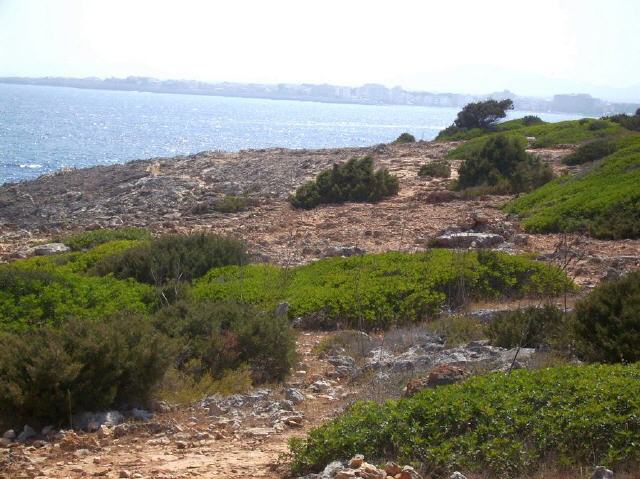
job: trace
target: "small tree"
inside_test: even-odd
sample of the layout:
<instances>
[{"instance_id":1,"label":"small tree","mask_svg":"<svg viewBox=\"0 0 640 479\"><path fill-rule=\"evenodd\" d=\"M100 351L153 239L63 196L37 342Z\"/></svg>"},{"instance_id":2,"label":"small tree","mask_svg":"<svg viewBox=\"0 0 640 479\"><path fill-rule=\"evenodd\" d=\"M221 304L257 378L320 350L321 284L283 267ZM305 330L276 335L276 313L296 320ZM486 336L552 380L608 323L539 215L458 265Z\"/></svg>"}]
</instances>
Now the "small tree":
<instances>
[{"instance_id":1,"label":"small tree","mask_svg":"<svg viewBox=\"0 0 640 479\"><path fill-rule=\"evenodd\" d=\"M415 137L411 134L407 132L403 132L394 142L395 144L399 144L412 143L416 141Z\"/></svg>"},{"instance_id":2,"label":"small tree","mask_svg":"<svg viewBox=\"0 0 640 479\"><path fill-rule=\"evenodd\" d=\"M513 103L511 99L506 99L501 101L490 100L472 103L467 104L458 114L454 124L456 127L470 129L474 128L487 129L491 127L500 119L506 117L506 111L513 108Z\"/></svg>"}]
</instances>

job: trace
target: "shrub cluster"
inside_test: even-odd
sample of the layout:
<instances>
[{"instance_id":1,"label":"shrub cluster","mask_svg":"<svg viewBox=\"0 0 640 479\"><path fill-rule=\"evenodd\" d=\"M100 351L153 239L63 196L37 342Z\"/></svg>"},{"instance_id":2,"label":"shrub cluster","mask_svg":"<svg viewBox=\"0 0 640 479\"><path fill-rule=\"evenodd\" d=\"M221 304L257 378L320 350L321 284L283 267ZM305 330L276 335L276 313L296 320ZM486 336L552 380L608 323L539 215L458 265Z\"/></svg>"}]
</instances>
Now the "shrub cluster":
<instances>
[{"instance_id":1,"label":"shrub cluster","mask_svg":"<svg viewBox=\"0 0 640 479\"><path fill-rule=\"evenodd\" d=\"M414 136L407 132L400 134L399 136L394 142L395 144L399 144L414 143L416 140Z\"/></svg>"},{"instance_id":2,"label":"shrub cluster","mask_svg":"<svg viewBox=\"0 0 640 479\"><path fill-rule=\"evenodd\" d=\"M428 163L421 166L418 172L418 176L422 177L426 177L449 178L451 175L451 167L447 161L440 160Z\"/></svg>"},{"instance_id":3,"label":"shrub cluster","mask_svg":"<svg viewBox=\"0 0 640 479\"><path fill-rule=\"evenodd\" d=\"M297 189L290 199L291 204L295 207L308 209L313 208L321 204L351 202L375 202L397 194L399 190L399 183L397 177L393 176L385 168L374 171L373 160L370 156L359 159L355 157L341 165L334 164L333 168L320 173L315 180L306 183Z\"/></svg>"},{"instance_id":4,"label":"shrub cluster","mask_svg":"<svg viewBox=\"0 0 640 479\"><path fill-rule=\"evenodd\" d=\"M630 445L640 441L640 423L637 419L637 399L640 395L640 364L626 366L618 365L567 366L534 371L517 370L508 375L497 373L474 377L462 383L422 391L412 397L382 404L359 402L335 419L311 431L305 439L295 439L290 442L294 472L318 471L331 461L348 459L358 452L375 461L395 460L400 463L417 463L433 476L446 477L454 470L465 470L486 476L511 478L534 474L540 466L566 468L588 467L603 463L613 468L633 465L640 460L640 450Z\"/></svg>"},{"instance_id":5,"label":"shrub cluster","mask_svg":"<svg viewBox=\"0 0 640 479\"><path fill-rule=\"evenodd\" d=\"M169 384L186 390L172 392L174 398L194 398L194 394L242 389L250 381L262 382L282 379L293 365L295 348L292 329L287 317L261 311L246 305L191 301L180 301L161 310L155 287L136 281L151 278L160 284L163 298L168 290L181 290L183 294L173 293L172 301L188 294L189 282L213 266L242 263L245 257L244 246L235 240L203 235L171 236L149 241L122 240L101 244L88 251L16 261L0 269L0 424L11 427L30 422L66 424L70 413L134 405L144 402L161 381L165 393ZM117 279L105 265L120 265L115 271L127 279ZM97 270L106 276L96 276Z\"/></svg>"},{"instance_id":6,"label":"shrub cluster","mask_svg":"<svg viewBox=\"0 0 640 479\"><path fill-rule=\"evenodd\" d=\"M603 120L608 120L616 123L620 125L624 128L628 130L635 131L640 131L640 109L638 109L634 115L622 114L615 115L603 118Z\"/></svg>"},{"instance_id":7,"label":"shrub cluster","mask_svg":"<svg viewBox=\"0 0 640 479\"><path fill-rule=\"evenodd\" d=\"M599 160L615 152L618 148L618 144L610 139L605 138L592 141L580 146L577 150L563 159L563 163L569 165L578 165L593 161Z\"/></svg>"},{"instance_id":8,"label":"shrub cluster","mask_svg":"<svg viewBox=\"0 0 640 479\"><path fill-rule=\"evenodd\" d=\"M188 282L203 275L212 268L233 264L243 264L247 259L245 245L241 241L212 234L196 233L188 235L166 235L141 245L123 251L118 254L100 259L94 269L96 274L103 275L112 274L118 279L132 278L139 282L157 286L179 281Z\"/></svg>"},{"instance_id":9,"label":"shrub cluster","mask_svg":"<svg viewBox=\"0 0 640 479\"><path fill-rule=\"evenodd\" d=\"M610 363L621 362L630 363L640 361L640 271L636 271L616 280L602 283L584 299L576 304L575 311L575 328L578 341L578 349L583 359Z\"/></svg>"},{"instance_id":10,"label":"shrub cluster","mask_svg":"<svg viewBox=\"0 0 640 479\"><path fill-rule=\"evenodd\" d=\"M581 231L595 237L607 239L635 238L640 237L640 165L640 135L629 135L617 140L618 149L584 174L559 178L524 196L514 200L505 209L519 215L526 230L532 232Z\"/></svg>"},{"instance_id":11,"label":"shrub cluster","mask_svg":"<svg viewBox=\"0 0 640 479\"><path fill-rule=\"evenodd\" d=\"M230 195L226 195L223 197L212 201L199 203L191 209L193 214L205 214L213 212L224 213L234 213L246 210L248 208L255 205L256 201L251 199L246 196Z\"/></svg>"},{"instance_id":12,"label":"shrub cluster","mask_svg":"<svg viewBox=\"0 0 640 479\"><path fill-rule=\"evenodd\" d=\"M484 193L506 194L529 191L551 180L553 175L550 167L525 151L525 141L521 138L509 135L497 135L489 138L478 153L465 160L459 170L459 178L457 184L457 189L462 190L473 188L479 188Z\"/></svg>"},{"instance_id":13,"label":"shrub cluster","mask_svg":"<svg viewBox=\"0 0 640 479\"><path fill-rule=\"evenodd\" d=\"M513 297L532 295L558 294L572 282L559 270L528 258L492 252L458 253L442 249L435 249L425 253L388 253L345 258L331 258L291 269L285 269L267 265L232 266L213 270L193 284L191 295L196 298L217 301L245 301L270 309L285 300L289 305L290 318L307 317L316 328L355 327L362 329L386 328L396 324L419 321L438 314L444 305L458 306L463 299Z\"/></svg>"}]
</instances>

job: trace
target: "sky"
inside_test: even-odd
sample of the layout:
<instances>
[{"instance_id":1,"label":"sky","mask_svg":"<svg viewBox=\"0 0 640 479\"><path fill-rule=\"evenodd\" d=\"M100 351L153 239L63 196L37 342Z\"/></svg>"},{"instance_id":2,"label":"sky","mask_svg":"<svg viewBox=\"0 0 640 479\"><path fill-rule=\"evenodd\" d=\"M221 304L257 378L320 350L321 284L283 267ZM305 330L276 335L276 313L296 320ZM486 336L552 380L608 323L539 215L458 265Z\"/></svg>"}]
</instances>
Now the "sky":
<instances>
[{"instance_id":1,"label":"sky","mask_svg":"<svg viewBox=\"0 0 640 479\"><path fill-rule=\"evenodd\" d=\"M640 100L640 0L451 0L365 0L268 0L0 0L0 76L92 76L103 77L150 76L162 78L271 83L327 83L354 86L370 82L414 90L484 93L508 89L522 95L544 95L584 92L616 100Z\"/></svg>"}]
</instances>

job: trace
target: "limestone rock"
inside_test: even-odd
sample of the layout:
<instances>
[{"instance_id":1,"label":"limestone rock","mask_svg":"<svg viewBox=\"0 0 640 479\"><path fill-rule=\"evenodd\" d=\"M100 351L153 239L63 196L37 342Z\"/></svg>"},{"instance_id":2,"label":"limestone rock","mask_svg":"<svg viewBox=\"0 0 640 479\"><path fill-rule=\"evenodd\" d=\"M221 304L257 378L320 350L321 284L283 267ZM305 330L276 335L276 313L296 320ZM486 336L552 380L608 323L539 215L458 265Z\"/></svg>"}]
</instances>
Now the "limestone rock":
<instances>
[{"instance_id":1,"label":"limestone rock","mask_svg":"<svg viewBox=\"0 0 640 479\"><path fill-rule=\"evenodd\" d=\"M490 233L462 232L460 233L454 233L444 234L435 238L433 245L446 248L486 248L495 246L504 243L505 239L501 235Z\"/></svg>"},{"instance_id":2,"label":"limestone rock","mask_svg":"<svg viewBox=\"0 0 640 479\"><path fill-rule=\"evenodd\" d=\"M361 467L364 462L364 456L360 454L356 454L349 462L348 465L349 468L356 469L360 467Z\"/></svg>"},{"instance_id":3,"label":"limestone rock","mask_svg":"<svg viewBox=\"0 0 640 479\"><path fill-rule=\"evenodd\" d=\"M295 404L299 404L304 401L305 398L303 394L299 389L293 388L289 388L285 389L285 398L290 401L291 401Z\"/></svg>"},{"instance_id":4,"label":"limestone rock","mask_svg":"<svg viewBox=\"0 0 640 479\"><path fill-rule=\"evenodd\" d=\"M39 245L33 248L33 253L38 256L44 256L67 252L71 251L69 247L62 243L49 243L47 244Z\"/></svg>"},{"instance_id":5,"label":"limestone rock","mask_svg":"<svg viewBox=\"0 0 640 479\"><path fill-rule=\"evenodd\" d=\"M614 475L613 471L610 470L603 466L597 466L592 476L591 475L591 479L613 479Z\"/></svg>"}]
</instances>

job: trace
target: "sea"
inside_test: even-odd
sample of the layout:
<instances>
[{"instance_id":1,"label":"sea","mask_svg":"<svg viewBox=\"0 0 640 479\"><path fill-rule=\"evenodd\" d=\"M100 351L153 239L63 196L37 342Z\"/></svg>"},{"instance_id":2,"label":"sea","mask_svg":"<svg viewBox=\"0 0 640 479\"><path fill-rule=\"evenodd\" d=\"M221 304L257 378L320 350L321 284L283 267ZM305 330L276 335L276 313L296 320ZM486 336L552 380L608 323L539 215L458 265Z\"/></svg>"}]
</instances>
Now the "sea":
<instances>
[{"instance_id":1,"label":"sea","mask_svg":"<svg viewBox=\"0 0 640 479\"><path fill-rule=\"evenodd\" d=\"M383 106L222 97L125 91L90 90L61 87L0 84L0 184L27 180L68 167L78 168L126 162L131 160L191 154L207 150L236 151L242 149L280 147L302 149L375 145L392 141L405 131L419 139L432 140L439 131L452 123L457 114L458 108L387 105ZM578 118L568 114L534 113L548 122ZM509 118L521 117L531 112L510 111Z\"/></svg>"}]
</instances>

